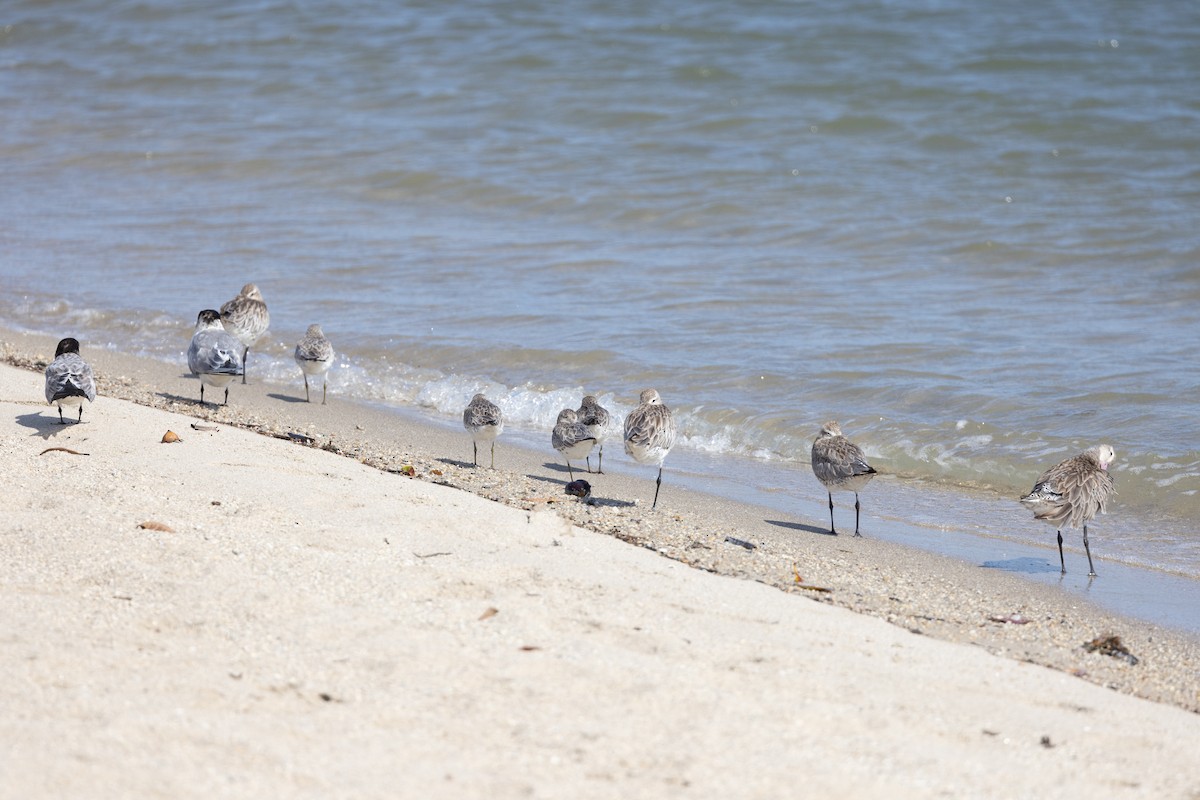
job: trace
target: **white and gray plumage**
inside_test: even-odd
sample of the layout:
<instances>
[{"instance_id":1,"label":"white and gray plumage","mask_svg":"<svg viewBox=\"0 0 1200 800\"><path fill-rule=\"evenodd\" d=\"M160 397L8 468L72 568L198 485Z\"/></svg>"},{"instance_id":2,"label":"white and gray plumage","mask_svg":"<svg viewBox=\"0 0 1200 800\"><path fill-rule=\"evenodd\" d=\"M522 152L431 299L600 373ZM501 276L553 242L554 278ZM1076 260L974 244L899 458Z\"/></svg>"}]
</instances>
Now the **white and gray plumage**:
<instances>
[{"instance_id":1,"label":"white and gray plumage","mask_svg":"<svg viewBox=\"0 0 1200 800\"><path fill-rule=\"evenodd\" d=\"M494 469L494 451L495 439L503 432L503 416L500 408L488 400L482 393L477 393L463 412L463 424L467 431L471 433L473 442L474 464L478 467L478 459L477 450L479 442L491 442L491 465Z\"/></svg>"},{"instance_id":2,"label":"white and gray plumage","mask_svg":"<svg viewBox=\"0 0 1200 800\"><path fill-rule=\"evenodd\" d=\"M843 436L838 421L827 421L823 426L812 447L811 463L814 474L827 490L831 522L831 534L836 535L833 514L832 490L855 492L855 509L856 513L855 536L861 536L859 531L860 505L858 494L876 474L876 470L869 465L862 450Z\"/></svg>"},{"instance_id":3,"label":"white and gray plumage","mask_svg":"<svg viewBox=\"0 0 1200 800\"><path fill-rule=\"evenodd\" d=\"M580 408L576 412L580 423L588 427L589 435L593 437L598 451L598 465L597 474L602 474L603 443L610 430L611 418L608 410L601 406L594 396L589 395L583 397ZM588 472L590 473L590 455L587 459Z\"/></svg>"},{"instance_id":4,"label":"white and gray plumage","mask_svg":"<svg viewBox=\"0 0 1200 800\"><path fill-rule=\"evenodd\" d=\"M64 338L58 343L54 360L45 368L45 394L48 404L57 405L61 424L66 424L63 415L62 406L79 405L77 422L81 422L83 399L94 402L96 395L95 383L92 369L79 354L79 342L73 338Z\"/></svg>"},{"instance_id":5,"label":"white and gray plumage","mask_svg":"<svg viewBox=\"0 0 1200 800\"><path fill-rule=\"evenodd\" d=\"M309 391L308 376L323 376L322 405L326 404L327 379L326 374L334 362L335 354L331 344L318 324L312 324L307 329L305 336L298 342L293 357L303 373L306 392L306 401L311 402Z\"/></svg>"},{"instance_id":6,"label":"white and gray plumage","mask_svg":"<svg viewBox=\"0 0 1200 800\"><path fill-rule=\"evenodd\" d=\"M639 406L626 417L624 429L624 447L627 454L640 464L658 465L659 469L656 481L656 489L652 509L656 507L662 476L662 465L667 455L675 443L677 435L676 424L668 407L664 405L658 392L652 388L640 392Z\"/></svg>"},{"instance_id":7,"label":"white and gray plumage","mask_svg":"<svg viewBox=\"0 0 1200 800\"><path fill-rule=\"evenodd\" d=\"M268 329L270 320L269 313L260 291L254 283L247 283L236 297L221 306L220 316L226 330L236 338L243 346L241 359L243 384L247 383L244 367L248 358L248 351Z\"/></svg>"},{"instance_id":8,"label":"white and gray plumage","mask_svg":"<svg viewBox=\"0 0 1200 800\"><path fill-rule=\"evenodd\" d=\"M571 459L587 458L596 443L596 439L590 435L588 426L580 422L576 411L569 409L563 409L559 414L551 436L552 445L566 460L571 480L574 481L573 472L571 465Z\"/></svg>"},{"instance_id":9,"label":"white and gray plumage","mask_svg":"<svg viewBox=\"0 0 1200 800\"><path fill-rule=\"evenodd\" d=\"M1020 498L1020 502L1034 512L1035 518L1052 525L1056 528L1061 570L1065 574L1061 529L1082 527L1083 541L1089 564L1089 576L1095 576L1088 540L1087 525L1098 513L1104 513L1107 502L1116 493L1114 481L1107 468L1115 458L1115 450L1109 444L1101 444L1055 465L1040 476L1029 494Z\"/></svg>"},{"instance_id":10,"label":"white and gray plumage","mask_svg":"<svg viewBox=\"0 0 1200 800\"><path fill-rule=\"evenodd\" d=\"M204 404L204 385L225 389L225 403L228 403L228 386L232 379L243 372L243 365L238 353L240 343L223 327L220 315L216 310L206 309L199 313L187 355L189 370L200 379L200 403Z\"/></svg>"}]
</instances>

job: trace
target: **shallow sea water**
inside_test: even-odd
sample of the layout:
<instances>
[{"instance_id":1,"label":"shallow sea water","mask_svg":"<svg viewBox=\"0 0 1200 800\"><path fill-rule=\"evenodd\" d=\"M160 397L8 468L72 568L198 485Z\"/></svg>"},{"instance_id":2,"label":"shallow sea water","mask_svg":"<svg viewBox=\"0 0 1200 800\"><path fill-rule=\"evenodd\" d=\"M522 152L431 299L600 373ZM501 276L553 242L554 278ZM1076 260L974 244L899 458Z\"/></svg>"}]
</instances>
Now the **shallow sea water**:
<instances>
[{"instance_id":1,"label":"shallow sea water","mask_svg":"<svg viewBox=\"0 0 1200 800\"><path fill-rule=\"evenodd\" d=\"M319 321L341 355L330 381L334 395L415 408L451 425L476 390L502 401L513 429L537 438L586 390L623 416L644 386L655 386L679 416L682 437L667 466L746 496L762 491L819 520L825 496L806 466L811 441L825 418L837 418L879 469L912 489L882 515L1045 545L1054 536L1014 501L1047 465L1103 440L1116 447L1118 499L1092 530L1097 555L1200 577L1200 450L1196 422L1200 325L1200 98L1200 7L1174 3L1040 2L987 10L969 2L855 2L828 7L787 2L651 4L269 2L165 4L121 1L11 3L0 18L0 155L7 167L0 202L0 322L180 363L196 316L255 281L271 306L273 328L250 361L251 377L298 382L290 351L309 323ZM923 504L925 487L954 501Z\"/></svg>"}]
</instances>

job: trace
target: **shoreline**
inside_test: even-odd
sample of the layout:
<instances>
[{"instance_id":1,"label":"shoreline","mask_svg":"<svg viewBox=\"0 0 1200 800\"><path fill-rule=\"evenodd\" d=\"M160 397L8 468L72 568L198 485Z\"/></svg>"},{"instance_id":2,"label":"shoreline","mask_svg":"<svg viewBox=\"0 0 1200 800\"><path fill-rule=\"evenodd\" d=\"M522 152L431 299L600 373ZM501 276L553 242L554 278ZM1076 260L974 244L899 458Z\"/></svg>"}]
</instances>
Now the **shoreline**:
<instances>
[{"instance_id":1,"label":"shoreline","mask_svg":"<svg viewBox=\"0 0 1200 800\"><path fill-rule=\"evenodd\" d=\"M292 443L327 450L393 474L410 465L418 480L442 484L526 511L548 507L573 524L649 550L698 570L762 583L779 590L882 619L901 628L952 642L975 644L994 654L1047 666L1126 693L1200 712L1200 695L1188 682L1200 673L1200 635L1113 612L1054 585L1032 581L1003 567L1010 548L997 549L998 567L992 569L878 538L830 537L819 521L806 521L690 490L672 482L667 471L657 512L649 511L655 470L616 470L593 478L595 505L583 505L562 494L568 471L547 452L538 453L497 441L497 470L470 467L470 440L466 433L421 423L415 416L343 401L333 393L327 406L305 404L293 387L233 383L229 407L198 406L198 381L167 364L108 351L88 351L83 354L96 371L99 394L284 439L293 433ZM55 342L45 336L7 332L0 341L0 361L29 370L52 355ZM1118 634L1134 655L1160 653L1132 670L1117 660L1083 652L1081 644L1106 634ZM727 541L727 537L755 544L753 551ZM1078 570L1065 580L1086 581ZM1027 622L1015 624L995 621L1015 618ZM1020 555L1010 558L1020 571Z\"/></svg>"},{"instance_id":2,"label":"shoreline","mask_svg":"<svg viewBox=\"0 0 1200 800\"><path fill-rule=\"evenodd\" d=\"M1037 522L1017 501L1028 485L1003 491L988 485L941 481L911 473L896 472L888 463L862 497L868 535L976 563L999 560L1034 581L1046 582L1058 561L1052 530ZM1185 580L1164 585L1106 580L1095 586L1066 579L1060 586L1116 611L1200 635L1200 564L1194 556L1192 524L1176 519L1165 519L1146 508L1126 506L1122 492L1108 515L1094 522L1095 556L1105 562L1154 575L1176 576ZM786 519L796 516L822 526L828 517L824 489L815 481L805 457L801 460L765 458L727 451L710 452L681 445L674 450L666 465L669 483L752 507L766 508ZM419 405L415 400L358 398L347 401L407 417L415 424L458 433L461 411ZM283 390L295 385L295 367L289 347L273 339L253 360L268 372L262 380ZM515 443L539 455L547 454L546 432L519 420L506 425L505 444ZM1196 602L1180 605L1166 614L1155 614L1155 599L1191 585L1188 598ZM614 470L632 477L637 469L613 442L618 453L609 461ZM1065 532L1065 549L1083 556L1079 530ZM159 351L133 356L161 366L175 361ZM347 375L337 371L335 382L349 380L362 390L352 367ZM0 327L0 334L37 335L37 331ZM294 402L298 396L281 390L276 400ZM110 352L118 349L110 335L103 347ZM839 529L849 512L839 504ZM996 553L1010 551L1020 554L997 559ZM1029 483L1044 465L1028 472ZM183 340L183 333L174 330L170 336ZM1147 530L1167 535L1145 536Z\"/></svg>"},{"instance_id":3,"label":"shoreline","mask_svg":"<svg viewBox=\"0 0 1200 800\"><path fill-rule=\"evenodd\" d=\"M885 473L878 476L864 496L864 528L869 538L1015 575L1027 581L1067 593L1117 615L1160 625L1193 637L1200 637L1200 576L1186 570L1121 558L1108 550L1111 524L1099 528L1094 555L1103 578L1092 582L1078 566L1084 556L1078 531L1064 532L1069 573L1060 575L1053 539L1047 527L1032 520L1012 497L966 487L950 487ZM669 459L664 477L669 492L688 488L687 504L701 498L722 509L727 503L745 512L733 522L740 527L751 517L775 528L758 528L771 534L789 528L803 535L827 533L826 495L805 465L756 462L745 457L680 451ZM427 409L366 401L337 399L361 414L370 414L381 431L402 420L403 427L426 432L415 447L421 453L458 451L461 427L457 421L440 418ZM129 356L107 348L103 351L137 374L147 386L180 377L179 394L169 398L142 393L139 402L173 409L196 404L186 394L198 384L186 374L177 376L170 363L154 357ZM499 446L523 454L519 467L547 478L565 471L539 435L509 426ZM641 471L623 454L619 441L609 441L609 471L601 483L616 487L609 494L619 502L642 497ZM290 385L264 383L265 389L245 397L276 426L293 421L284 410L302 407L298 379ZM0 326L0 337L39 343L55 343L47 336ZM343 441L355 442L359 431L335 423L328 430L312 429ZM851 507L844 497L836 498L839 529L844 533ZM310 426L320 419L331 421L328 414L310 418ZM601 497L605 487L597 483L596 494ZM475 491L467 481L460 487ZM178 401L164 406L162 399Z\"/></svg>"},{"instance_id":4,"label":"shoreline","mask_svg":"<svg viewBox=\"0 0 1200 800\"><path fill-rule=\"evenodd\" d=\"M60 425L35 372L0 364L0 479L6 487L0 598L9 612L1 645L1 782L14 794L33 799L68 796L223 797L297 796L428 797L774 796L796 790L856 798L887 796L1189 797L1200 787L1195 640L1114 616L1020 580L870 539L798 535L790 526L748 550L723 540L756 529L741 507L677 491L657 513L609 499L594 507L558 499L565 476L506 447L504 471L462 467L465 434L448 438L365 408L286 406L294 425L256 408L278 388L249 386L240 407L198 410L183 394L184 377L142 384L140 366L113 354L91 354L102 391L79 425ZM1139 663L1084 650L1078 644L1106 632L1118 634ZM112 395L146 396L178 410L148 407ZM645 494L653 479L613 484ZM325 438L325 431L352 432L358 441ZM184 442L160 443L169 428Z\"/></svg>"}]
</instances>

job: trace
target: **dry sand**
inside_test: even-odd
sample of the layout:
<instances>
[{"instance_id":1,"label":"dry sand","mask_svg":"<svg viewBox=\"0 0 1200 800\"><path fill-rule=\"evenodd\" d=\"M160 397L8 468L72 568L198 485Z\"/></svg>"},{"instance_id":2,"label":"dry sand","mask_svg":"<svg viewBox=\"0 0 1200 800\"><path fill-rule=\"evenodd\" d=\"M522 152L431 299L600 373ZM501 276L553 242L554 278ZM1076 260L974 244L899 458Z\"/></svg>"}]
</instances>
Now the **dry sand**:
<instances>
[{"instance_id":1,"label":"dry sand","mask_svg":"<svg viewBox=\"0 0 1200 800\"><path fill-rule=\"evenodd\" d=\"M750 508L666 488L657 513L626 498L649 499L654 476L604 476L602 503L593 507L566 500L552 456L497 446L498 471L470 468L468 438L359 406L293 404L294 388L234 385L229 408L196 409L196 382L170 366L89 351L102 392L80 425L66 425L43 403L40 373L0 366L0 484L3 488L0 683L0 795L16 797L465 797L1043 796L1200 797L1200 688L1195 639L1110 615L1022 580L872 540L801 535L814 521L771 524ZM8 360L32 365L54 351L48 338L6 335ZM1119 633L1140 664L1081 650L1081 642L1108 631ZM305 446L233 427L232 422L268 433L304 432L316 446ZM724 543L729 534L761 543L753 552ZM195 413L216 423L218 431L195 431ZM168 428L184 441L159 443Z\"/></svg>"}]
</instances>

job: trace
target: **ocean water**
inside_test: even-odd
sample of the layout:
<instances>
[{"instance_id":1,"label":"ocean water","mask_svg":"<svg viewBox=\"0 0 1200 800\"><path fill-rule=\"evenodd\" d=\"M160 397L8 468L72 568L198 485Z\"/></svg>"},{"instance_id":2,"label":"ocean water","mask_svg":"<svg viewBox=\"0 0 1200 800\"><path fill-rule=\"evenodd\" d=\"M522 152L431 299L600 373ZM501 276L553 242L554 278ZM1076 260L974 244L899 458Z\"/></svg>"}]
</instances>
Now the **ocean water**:
<instances>
[{"instance_id":1,"label":"ocean water","mask_svg":"<svg viewBox=\"0 0 1200 800\"><path fill-rule=\"evenodd\" d=\"M803 496L818 519L825 494L807 472L808 449L823 420L836 417L882 473L962 499L911 512L922 525L961 513L1002 535L1046 542L1054 536L1014 501L1048 465L1100 441L1115 446L1118 499L1092 532L1098 555L1200 577L1200 366L1200 4L1043 0L986 6L964 0L893 2L464 2L195 2L14 0L0 10L0 213L0 323L181 363L197 312L229 300L246 281L258 283L272 311L272 329L250 360L250 377L298 383L290 351L309 323L319 321L339 352L332 394L409 408L452 423L475 390L502 401L512 430L546 438L558 410L593 392L621 416L653 385L677 413L683 434L667 468L752 473L761 488Z\"/></svg>"}]
</instances>

